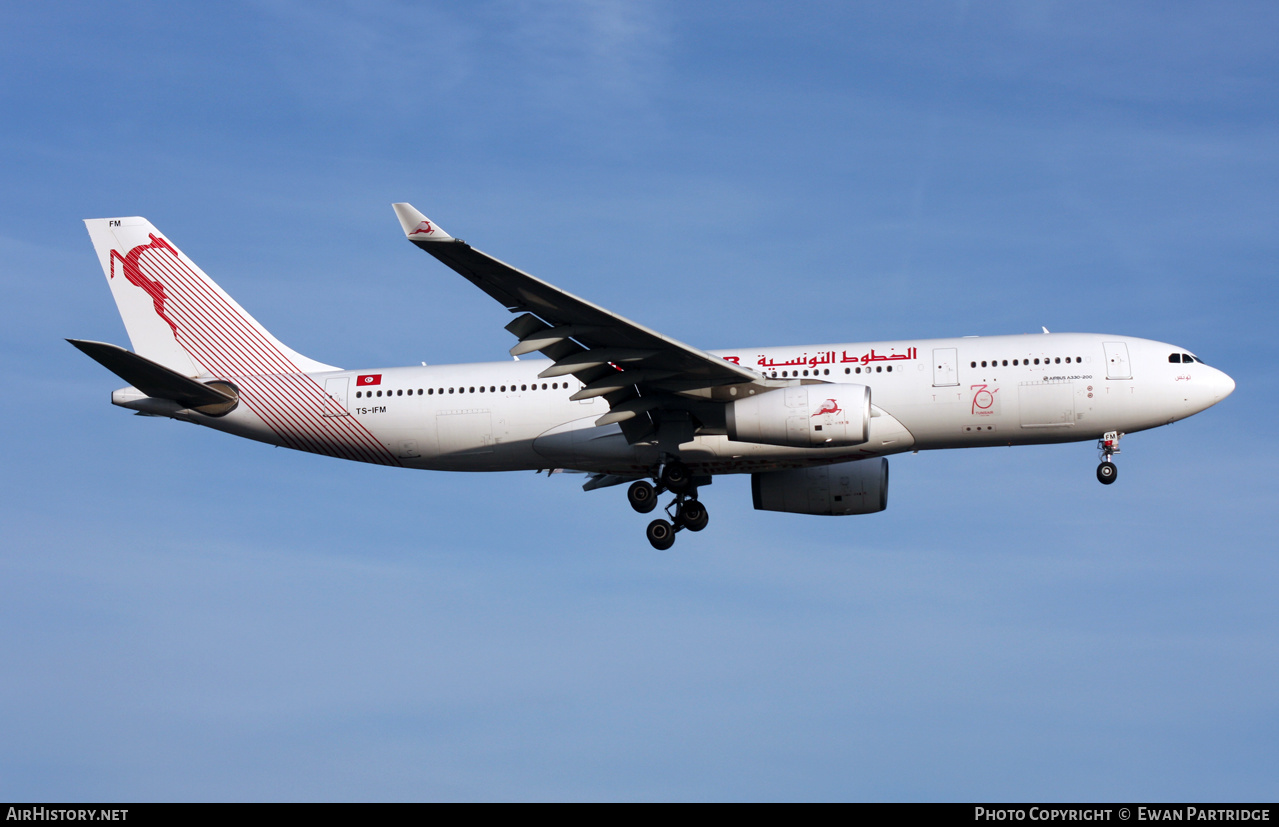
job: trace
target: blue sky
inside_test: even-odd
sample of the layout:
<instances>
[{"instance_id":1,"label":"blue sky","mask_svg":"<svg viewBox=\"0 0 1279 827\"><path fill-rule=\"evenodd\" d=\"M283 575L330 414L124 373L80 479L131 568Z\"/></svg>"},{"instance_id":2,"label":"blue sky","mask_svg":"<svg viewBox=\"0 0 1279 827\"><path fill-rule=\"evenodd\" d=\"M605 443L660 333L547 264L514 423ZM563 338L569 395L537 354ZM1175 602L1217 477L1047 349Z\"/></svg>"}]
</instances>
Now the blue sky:
<instances>
[{"instance_id":1,"label":"blue sky","mask_svg":"<svg viewBox=\"0 0 1279 827\"><path fill-rule=\"evenodd\" d=\"M1279 796L1279 647L1275 344L1279 207L1279 13L1272 4L936 3L897 5L628 2L263 3L6 5L0 12L2 378L9 389L0 513L0 798L15 800L716 799L982 800L1271 800ZM116 379L61 341L66 336L128 343L80 219L140 213L152 220L277 336L307 356L349 367L503 359L506 311L403 240L389 203L410 200L452 234L597 303L705 348L1039 331L1113 332L1178 343L1234 376L1239 390L1220 406L1174 426L1127 437L1116 486L1097 485L1091 444L897 456L886 513L837 519L753 512L746 479L722 479L704 493L712 525L667 553L652 552L620 489L583 493L572 475L446 475L368 467L276 449L110 407Z\"/></svg>"}]
</instances>

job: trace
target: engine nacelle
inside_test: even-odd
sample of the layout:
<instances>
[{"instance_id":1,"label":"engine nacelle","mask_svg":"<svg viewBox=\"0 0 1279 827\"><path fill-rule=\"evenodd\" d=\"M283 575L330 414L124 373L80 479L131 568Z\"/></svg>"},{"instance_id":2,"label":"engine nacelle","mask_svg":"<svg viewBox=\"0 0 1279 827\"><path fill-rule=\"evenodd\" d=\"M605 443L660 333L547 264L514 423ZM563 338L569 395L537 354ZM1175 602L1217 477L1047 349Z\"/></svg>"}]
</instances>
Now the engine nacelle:
<instances>
[{"instance_id":1,"label":"engine nacelle","mask_svg":"<svg viewBox=\"0 0 1279 827\"><path fill-rule=\"evenodd\" d=\"M826 383L788 387L737 400L726 406L727 437L736 441L793 447L846 447L867 442L871 415L871 390L867 385Z\"/></svg>"},{"instance_id":2,"label":"engine nacelle","mask_svg":"<svg viewBox=\"0 0 1279 827\"><path fill-rule=\"evenodd\" d=\"M815 515L843 515L875 513L886 509L888 484L888 460L883 458L852 461L802 469L752 474L752 494L755 509Z\"/></svg>"}]
</instances>

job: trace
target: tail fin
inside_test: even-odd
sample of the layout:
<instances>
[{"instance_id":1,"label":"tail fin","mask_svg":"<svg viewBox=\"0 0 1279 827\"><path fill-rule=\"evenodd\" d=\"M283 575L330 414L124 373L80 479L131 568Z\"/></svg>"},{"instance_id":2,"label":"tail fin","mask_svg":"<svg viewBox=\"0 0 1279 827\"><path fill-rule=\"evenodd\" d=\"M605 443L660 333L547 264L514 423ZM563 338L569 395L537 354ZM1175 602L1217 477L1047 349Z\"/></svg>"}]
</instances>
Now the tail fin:
<instances>
[{"instance_id":1,"label":"tail fin","mask_svg":"<svg viewBox=\"0 0 1279 827\"><path fill-rule=\"evenodd\" d=\"M134 348L137 354L185 376L240 376L334 370L338 369L302 356L276 339L143 217L88 219L85 223Z\"/></svg>"}]
</instances>

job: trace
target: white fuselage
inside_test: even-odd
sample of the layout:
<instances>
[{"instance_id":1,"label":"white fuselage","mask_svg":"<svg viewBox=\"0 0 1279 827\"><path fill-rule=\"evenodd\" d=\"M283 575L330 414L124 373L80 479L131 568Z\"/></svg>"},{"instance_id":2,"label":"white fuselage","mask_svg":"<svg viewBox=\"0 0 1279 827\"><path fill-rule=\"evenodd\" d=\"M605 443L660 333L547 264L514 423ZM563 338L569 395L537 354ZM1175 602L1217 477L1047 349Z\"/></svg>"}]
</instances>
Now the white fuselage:
<instances>
[{"instance_id":1,"label":"white fuselage","mask_svg":"<svg viewBox=\"0 0 1279 827\"><path fill-rule=\"evenodd\" d=\"M916 450L1097 440L1107 432L1132 432L1166 424L1204 410L1229 394L1235 385L1227 375L1198 361L1169 362L1183 348L1144 339L1093 334L1036 334L714 351L715 355L777 379L868 385L874 412L867 443L841 448L795 448L733 441L722 435L699 435L679 446L679 456L695 474L743 473L805 466ZM190 413L182 418L256 440L347 458L422 469L484 471L561 468L620 475L646 475L659 460L656 445L628 445L617 425L593 425L609 408L603 399L570 400L582 386L572 376L538 379L548 360L531 360L316 373L295 377L223 377L240 387L241 405L222 419ZM382 448L374 455L342 446L357 429ZM359 384L360 378L377 376L376 385Z\"/></svg>"}]
</instances>

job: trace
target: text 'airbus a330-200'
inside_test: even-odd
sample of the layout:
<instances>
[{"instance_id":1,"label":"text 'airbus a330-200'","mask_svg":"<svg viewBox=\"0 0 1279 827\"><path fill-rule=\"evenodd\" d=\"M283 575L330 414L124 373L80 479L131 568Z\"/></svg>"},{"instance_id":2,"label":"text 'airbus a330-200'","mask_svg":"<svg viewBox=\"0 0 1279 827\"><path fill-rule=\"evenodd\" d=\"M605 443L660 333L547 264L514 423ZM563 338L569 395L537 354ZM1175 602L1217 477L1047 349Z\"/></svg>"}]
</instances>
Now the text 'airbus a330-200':
<instances>
[{"instance_id":1,"label":"text 'airbus a330-200'","mask_svg":"<svg viewBox=\"0 0 1279 827\"><path fill-rule=\"evenodd\" d=\"M869 514L887 508L888 454L919 450L1098 441L1100 482L1114 483L1120 436L1170 423L1207 409L1234 391L1233 379L1180 346L1113 334L1040 334L770 347L707 351L679 342L509 266L447 233L407 203L393 205L407 238L513 312L511 362L346 370L306 358L277 340L147 220L137 217L87 220L87 227L134 349L84 340L68 340L130 385L112 393L112 403L148 415L169 417L275 445L360 462L444 471L572 470L589 474L585 490L629 483L628 501L640 514L654 511L664 493L672 496L665 515L647 525L647 539L657 549L669 548L680 530L701 531L709 518L697 494L718 474L750 473L755 509L818 515Z\"/></svg>"}]
</instances>

